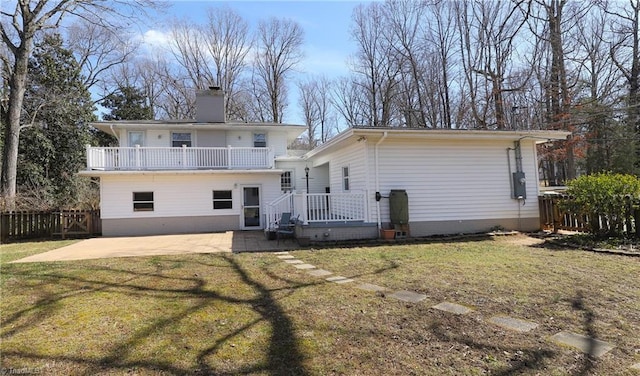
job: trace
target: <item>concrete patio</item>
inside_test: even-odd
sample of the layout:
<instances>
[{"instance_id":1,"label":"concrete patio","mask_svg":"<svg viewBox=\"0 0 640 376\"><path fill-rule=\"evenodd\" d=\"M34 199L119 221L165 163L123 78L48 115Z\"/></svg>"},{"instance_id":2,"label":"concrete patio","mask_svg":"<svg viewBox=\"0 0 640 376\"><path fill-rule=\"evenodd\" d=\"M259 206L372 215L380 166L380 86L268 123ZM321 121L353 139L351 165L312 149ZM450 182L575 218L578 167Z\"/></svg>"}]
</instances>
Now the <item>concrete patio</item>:
<instances>
[{"instance_id":1,"label":"concrete patio","mask_svg":"<svg viewBox=\"0 0 640 376\"><path fill-rule=\"evenodd\" d=\"M162 255L170 255L194 253L239 252L254 252L288 250L298 249L298 245L294 240L288 239L284 241L267 240L262 231L230 231L217 233L131 237L95 238L80 241L71 245L14 261L15 263L34 262L66 261L118 257L132 257Z\"/></svg>"}]
</instances>

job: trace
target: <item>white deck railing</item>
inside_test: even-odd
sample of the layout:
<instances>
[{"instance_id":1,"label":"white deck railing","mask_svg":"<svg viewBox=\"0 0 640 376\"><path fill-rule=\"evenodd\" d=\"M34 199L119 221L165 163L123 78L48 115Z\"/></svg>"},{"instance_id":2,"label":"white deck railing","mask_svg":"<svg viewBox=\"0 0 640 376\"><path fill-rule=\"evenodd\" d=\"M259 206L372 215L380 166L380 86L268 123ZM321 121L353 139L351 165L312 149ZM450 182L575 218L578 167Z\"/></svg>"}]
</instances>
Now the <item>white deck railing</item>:
<instances>
[{"instance_id":1,"label":"white deck railing","mask_svg":"<svg viewBox=\"0 0 640 376\"><path fill-rule=\"evenodd\" d=\"M356 193L318 193L306 194L306 198L301 201L306 204L302 215L305 216L305 222L343 222L364 221L366 217L366 196L364 192Z\"/></svg>"},{"instance_id":2,"label":"white deck railing","mask_svg":"<svg viewBox=\"0 0 640 376\"><path fill-rule=\"evenodd\" d=\"M367 216L366 193L362 192L340 193L319 193L309 194L304 193L288 193L284 194L272 202L266 205L266 212L268 229L273 230L277 227L277 222L283 213L287 212L305 224L310 223L362 222L366 220Z\"/></svg>"},{"instance_id":3,"label":"white deck railing","mask_svg":"<svg viewBox=\"0 0 640 376\"><path fill-rule=\"evenodd\" d=\"M293 193L289 192L284 194L275 200L271 202L266 204L265 212L266 218L266 224L268 224L264 227L268 230L273 231L278 227L278 223L283 213L294 213L294 197Z\"/></svg>"},{"instance_id":4,"label":"white deck railing","mask_svg":"<svg viewBox=\"0 0 640 376\"><path fill-rule=\"evenodd\" d=\"M92 170L161 170L184 169L250 169L269 168L273 167L274 156L269 148L239 147L141 147L95 147L87 146L87 169Z\"/></svg>"}]
</instances>

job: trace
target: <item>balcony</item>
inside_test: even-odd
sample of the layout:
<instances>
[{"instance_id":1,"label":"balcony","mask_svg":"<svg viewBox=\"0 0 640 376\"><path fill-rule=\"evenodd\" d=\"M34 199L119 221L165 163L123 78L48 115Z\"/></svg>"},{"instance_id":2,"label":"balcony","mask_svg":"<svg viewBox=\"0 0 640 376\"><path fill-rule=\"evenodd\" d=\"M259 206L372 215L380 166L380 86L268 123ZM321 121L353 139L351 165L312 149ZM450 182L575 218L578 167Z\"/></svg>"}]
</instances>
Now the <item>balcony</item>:
<instances>
[{"instance_id":1,"label":"balcony","mask_svg":"<svg viewBox=\"0 0 640 376\"><path fill-rule=\"evenodd\" d=\"M119 171L154 170L188 170L211 169L269 169L274 167L274 156L270 148L240 147L146 147L95 147L87 146L87 170Z\"/></svg>"}]
</instances>

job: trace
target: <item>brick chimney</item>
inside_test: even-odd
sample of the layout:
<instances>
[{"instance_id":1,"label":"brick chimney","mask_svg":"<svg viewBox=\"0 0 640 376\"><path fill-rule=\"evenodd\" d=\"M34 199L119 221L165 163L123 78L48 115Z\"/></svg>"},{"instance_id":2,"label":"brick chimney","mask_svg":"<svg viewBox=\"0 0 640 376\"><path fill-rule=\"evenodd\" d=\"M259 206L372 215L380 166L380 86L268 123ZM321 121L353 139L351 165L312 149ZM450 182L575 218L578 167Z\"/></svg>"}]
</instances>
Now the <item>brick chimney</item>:
<instances>
[{"instance_id":1,"label":"brick chimney","mask_svg":"<svg viewBox=\"0 0 640 376\"><path fill-rule=\"evenodd\" d=\"M226 123L226 119L224 99L224 92L219 86L212 86L207 90L196 90L196 121L199 122Z\"/></svg>"}]
</instances>

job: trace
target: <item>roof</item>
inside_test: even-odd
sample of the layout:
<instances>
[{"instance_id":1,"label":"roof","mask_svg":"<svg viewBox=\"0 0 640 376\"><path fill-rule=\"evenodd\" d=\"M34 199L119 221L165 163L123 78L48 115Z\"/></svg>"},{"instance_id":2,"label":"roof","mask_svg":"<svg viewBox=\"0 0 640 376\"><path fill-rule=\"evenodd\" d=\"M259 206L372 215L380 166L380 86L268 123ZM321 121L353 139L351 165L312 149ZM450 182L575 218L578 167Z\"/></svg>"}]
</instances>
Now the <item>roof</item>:
<instances>
[{"instance_id":1,"label":"roof","mask_svg":"<svg viewBox=\"0 0 640 376\"><path fill-rule=\"evenodd\" d=\"M90 125L106 133L111 134L116 130L124 129L137 130L204 130L223 130L228 131L232 130L261 131L283 131L287 133L289 141L294 139L307 130L306 126L302 125L274 123L250 123L233 121L221 123L198 122L191 120L121 120L119 121L102 121L89 123Z\"/></svg>"},{"instance_id":2,"label":"roof","mask_svg":"<svg viewBox=\"0 0 640 376\"><path fill-rule=\"evenodd\" d=\"M357 128L351 128L339 134L325 143L308 152L305 157L309 158L336 148L344 142L351 141L357 141L371 137L375 142L385 136L394 139L419 139L442 140L502 140L515 141L525 139L529 139L536 143L543 143L555 140L564 140L572 133L567 131L545 130L508 131L504 130L484 130L450 129L412 128L384 127L361 127Z\"/></svg>"}]
</instances>

